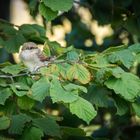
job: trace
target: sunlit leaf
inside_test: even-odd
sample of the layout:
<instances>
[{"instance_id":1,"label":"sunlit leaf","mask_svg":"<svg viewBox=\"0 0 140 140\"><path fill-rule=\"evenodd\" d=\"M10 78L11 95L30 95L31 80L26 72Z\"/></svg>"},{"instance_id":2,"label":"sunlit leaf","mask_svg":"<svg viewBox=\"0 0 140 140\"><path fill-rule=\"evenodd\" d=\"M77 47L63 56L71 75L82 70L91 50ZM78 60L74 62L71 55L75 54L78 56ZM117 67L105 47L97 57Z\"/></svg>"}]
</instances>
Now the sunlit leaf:
<instances>
[{"instance_id":1,"label":"sunlit leaf","mask_svg":"<svg viewBox=\"0 0 140 140\"><path fill-rule=\"evenodd\" d=\"M86 84L91 80L91 76L89 70L88 72L88 68L87 70L83 65L78 64L74 64L74 65L70 67L67 71L67 77L70 81L75 80L77 80L83 84Z\"/></svg>"},{"instance_id":2,"label":"sunlit leaf","mask_svg":"<svg viewBox=\"0 0 140 140\"><path fill-rule=\"evenodd\" d=\"M91 103L84 99L80 97L79 96L78 100L74 101L75 102L70 103L70 111L71 113L76 115L77 116L81 119L88 123L88 125L90 121L95 117L97 113Z\"/></svg>"},{"instance_id":3,"label":"sunlit leaf","mask_svg":"<svg viewBox=\"0 0 140 140\"><path fill-rule=\"evenodd\" d=\"M51 9L42 2L41 2L39 6L39 11L42 16L48 21L50 21L56 18L58 12L56 11L51 10Z\"/></svg>"},{"instance_id":4,"label":"sunlit leaf","mask_svg":"<svg viewBox=\"0 0 140 140\"><path fill-rule=\"evenodd\" d=\"M136 53L140 53L140 43L135 43L137 44L134 44L128 47L129 50L135 52Z\"/></svg>"},{"instance_id":5,"label":"sunlit leaf","mask_svg":"<svg viewBox=\"0 0 140 140\"><path fill-rule=\"evenodd\" d=\"M124 50L112 53L109 57L109 61L112 63L117 63L115 62L119 63L122 63L125 67L130 68L133 64L134 60L134 56L132 52L127 49Z\"/></svg>"},{"instance_id":6,"label":"sunlit leaf","mask_svg":"<svg viewBox=\"0 0 140 140\"><path fill-rule=\"evenodd\" d=\"M125 72L126 73L123 73L119 79L113 78L108 79L105 83L105 85L109 88L114 90L116 94L120 94L123 98L127 100L132 101L137 97L140 91L140 79L136 76L133 74Z\"/></svg>"},{"instance_id":7,"label":"sunlit leaf","mask_svg":"<svg viewBox=\"0 0 140 140\"><path fill-rule=\"evenodd\" d=\"M77 85L72 83L70 83L68 84L64 86L63 86L66 90L71 91L76 90L81 91L85 93L87 93L87 91L86 87Z\"/></svg>"},{"instance_id":8,"label":"sunlit leaf","mask_svg":"<svg viewBox=\"0 0 140 140\"><path fill-rule=\"evenodd\" d=\"M70 103L78 99L78 95L76 91L70 91L66 90L62 87L60 82L56 79L53 79L51 83L50 94L51 98L53 102L59 102L63 101L65 103Z\"/></svg>"},{"instance_id":9,"label":"sunlit leaf","mask_svg":"<svg viewBox=\"0 0 140 140\"><path fill-rule=\"evenodd\" d=\"M13 65L6 66L0 70L4 72L4 73L8 73L14 75L18 74L19 72L23 71L23 67L21 65L17 64Z\"/></svg>"},{"instance_id":10,"label":"sunlit leaf","mask_svg":"<svg viewBox=\"0 0 140 140\"><path fill-rule=\"evenodd\" d=\"M55 11L60 11L58 10L63 11L67 11L72 7L73 1L74 0L60 0L62 1L58 0L43 0L43 2L44 2L46 6L50 7L51 9Z\"/></svg>"},{"instance_id":11,"label":"sunlit leaf","mask_svg":"<svg viewBox=\"0 0 140 140\"><path fill-rule=\"evenodd\" d=\"M48 80L44 77L42 78L36 82L32 85L31 90L32 91L31 95L28 96L38 101L42 102L45 98L46 97L49 95L49 90L50 84Z\"/></svg>"}]
</instances>

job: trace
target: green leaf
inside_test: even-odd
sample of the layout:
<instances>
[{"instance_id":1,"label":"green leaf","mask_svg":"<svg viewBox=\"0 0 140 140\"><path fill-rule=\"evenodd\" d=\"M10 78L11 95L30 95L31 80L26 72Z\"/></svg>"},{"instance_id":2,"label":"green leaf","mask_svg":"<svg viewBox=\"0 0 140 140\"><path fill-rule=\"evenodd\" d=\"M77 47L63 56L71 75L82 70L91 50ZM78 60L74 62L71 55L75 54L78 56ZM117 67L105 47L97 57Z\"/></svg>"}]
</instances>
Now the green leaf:
<instances>
[{"instance_id":1,"label":"green leaf","mask_svg":"<svg viewBox=\"0 0 140 140\"><path fill-rule=\"evenodd\" d=\"M5 89L0 89L0 104L3 105L5 104L5 102L12 94L11 90L8 88L3 88Z\"/></svg>"},{"instance_id":2,"label":"green leaf","mask_svg":"<svg viewBox=\"0 0 140 140\"><path fill-rule=\"evenodd\" d=\"M38 35L38 32L31 26L33 25L28 24L24 24L19 27L19 31L26 37L29 37L33 35Z\"/></svg>"},{"instance_id":3,"label":"green leaf","mask_svg":"<svg viewBox=\"0 0 140 140\"><path fill-rule=\"evenodd\" d=\"M34 0L30 0L28 5L29 7L31 17L32 15L34 19L37 15L38 13L37 7L38 9L38 1Z\"/></svg>"},{"instance_id":4,"label":"green leaf","mask_svg":"<svg viewBox=\"0 0 140 140\"><path fill-rule=\"evenodd\" d=\"M75 51L71 51L67 53L67 58L65 58L69 61L74 62L78 62L79 61L79 57L78 53L75 52Z\"/></svg>"},{"instance_id":5,"label":"green leaf","mask_svg":"<svg viewBox=\"0 0 140 140\"><path fill-rule=\"evenodd\" d=\"M61 55L66 52L66 48L63 48L59 43L55 41L50 41L48 39L46 43L49 47L52 55Z\"/></svg>"},{"instance_id":6,"label":"green leaf","mask_svg":"<svg viewBox=\"0 0 140 140\"><path fill-rule=\"evenodd\" d=\"M0 130L4 130L8 128L10 125L10 119L8 117L4 116L3 116L1 117L0 118Z\"/></svg>"},{"instance_id":7,"label":"green leaf","mask_svg":"<svg viewBox=\"0 0 140 140\"><path fill-rule=\"evenodd\" d=\"M81 86L71 83L68 84L64 86L63 86L66 90L71 91L76 90L81 91L85 93L87 93L87 88L83 86Z\"/></svg>"},{"instance_id":8,"label":"green leaf","mask_svg":"<svg viewBox=\"0 0 140 140\"><path fill-rule=\"evenodd\" d=\"M43 51L46 56L50 57L51 55L50 49L47 43L45 42L44 46Z\"/></svg>"},{"instance_id":9,"label":"green leaf","mask_svg":"<svg viewBox=\"0 0 140 140\"><path fill-rule=\"evenodd\" d=\"M70 81L75 80L77 80L83 84L86 84L90 81L91 77L90 72L82 65L78 64L74 64L74 65L70 67L67 71L67 77Z\"/></svg>"},{"instance_id":10,"label":"green leaf","mask_svg":"<svg viewBox=\"0 0 140 140\"><path fill-rule=\"evenodd\" d=\"M0 36L0 47L1 49L4 45L4 41Z\"/></svg>"},{"instance_id":11,"label":"green leaf","mask_svg":"<svg viewBox=\"0 0 140 140\"><path fill-rule=\"evenodd\" d=\"M19 49L21 45L25 42L26 42L26 40L23 35L19 32L18 32L14 35L13 35L6 41L5 41L4 45L5 43L5 49L10 53L20 52L19 51Z\"/></svg>"},{"instance_id":12,"label":"green leaf","mask_svg":"<svg viewBox=\"0 0 140 140\"><path fill-rule=\"evenodd\" d=\"M64 89L61 85L61 84L57 79L53 79L51 82L50 95L53 102L61 102L61 101L65 103L70 103L78 99L78 95L76 91L68 91Z\"/></svg>"},{"instance_id":13,"label":"green leaf","mask_svg":"<svg viewBox=\"0 0 140 140\"><path fill-rule=\"evenodd\" d=\"M21 72L22 70L23 72L23 67L21 65L17 64L15 65L10 65L3 68L0 70L3 71L5 73L9 73L10 74L15 75Z\"/></svg>"},{"instance_id":14,"label":"green leaf","mask_svg":"<svg viewBox=\"0 0 140 140\"><path fill-rule=\"evenodd\" d=\"M72 8L73 2L73 0L60 0L62 1L58 0L43 0L43 2L44 2L46 6L50 7L52 10L57 11L67 11Z\"/></svg>"},{"instance_id":15,"label":"green leaf","mask_svg":"<svg viewBox=\"0 0 140 140\"><path fill-rule=\"evenodd\" d=\"M10 85L11 88L16 95L20 97L26 95L27 95L29 88L25 83L17 82L18 83L14 83Z\"/></svg>"},{"instance_id":16,"label":"green leaf","mask_svg":"<svg viewBox=\"0 0 140 140\"><path fill-rule=\"evenodd\" d=\"M125 67L130 68L133 64L134 60L134 56L131 51L130 51L127 49L121 51L115 52L108 57L109 61L112 63L117 63L115 62L119 63L122 63Z\"/></svg>"},{"instance_id":17,"label":"green leaf","mask_svg":"<svg viewBox=\"0 0 140 140\"><path fill-rule=\"evenodd\" d=\"M79 128L65 127L63 127L62 125L61 130L63 134L63 137L66 139L68 139L69 136L85 136L86 134L83 130Z\"/></svg>"},{"instance_id":18,"label":"green leaf","mask_svg":"<svg viewBox=\"0 0 140 140\"><path fill-rule=\"evenodd\" d=\"M129 50L134 52L135 53L140 53L140 43L135 43L137 44L134 44L128 47Z\"/></svg>"},{"instance_id":19,"label":"green leaf","mask_svg":"<svg viewBox=\"0 0 140 140\"><path fill-rule=\"evenodd\" d=\"M107 67L109 63L108 62L107 57L103 55L98 55L95 57L95 61L93 58L93 63L91 64L90 65L94 67L99 67L100 68ZM95 64L95 62L96 62L96 63Z\"/></svg>"},{"instance_id":20,"label":"green leaf","mask_svg":"<svg viewBox=\"0 0 140 140\"><path fill-rule=\"evenodd\" d=\"M49 117L45 118L38 118L33 120L33 125L39 128L47 135L60 137L60 130L59 126L53 118Z\"/></svg>"},{"instance_id":21,"label":"green leaf","mask_svg":"<svg viewBox=\"0 0 140 140\"><path fill-rule=\"evenodd\" d=\"M135 75L130 73L124 72L126 73L123 73L119 79L113 78L108 79L105 83L105 85L109 88L114 90L116 94L120 94L123 98L127 100L132 101L137 97L140 91L140 79Z\"/></svg>"},{"instance_id":22,"label":"green leaf","mask_svg":"<svg viewBox=\"0 0 140 140\"><path fill-rule=\"evenodd\" d=\"M42 78L36 82L32 85L31 90L32 91L31 95L28 96L31 97L31 98L41 102L48 96L49 96L49 92L50 84L48 80L49 79L47 79L44 77Z\"/></svg>"},{"instance_id":23,"label":"green leaf","mask_svg":"<svg viewBox=\"0 0 140 140\"><path fill-rule=\"evenodd\" d=\"M129 109L128 102L127 102L121 98L117 96L114 97L114 102L115 106L117 109L117 110L116 114L121 115L123 115L127 113Z\"/></svg>"},{"instance_id":24,"label":"green leaf","mask_svg":"<svg viewBox=\"0 0 140 140\"><path fill-rule=\"evenodd\" d=\"M35 101L26 96L21 96L23 97L19 97L17 100L17 103L20 108L21 109L26 110L30 110L34 105Z\"/></svg>"},{"instance_id":25,"label":"green leaf","mask_svg":"<svg viewBox=\"0 0 140 140\"><path fill-rule=\"evenodd\" d=\"M14 115L12 116L11 125L9 129L9 133L12 134L22 134L23 129L25 125L25 123L32 121L30 120L32 119L28 116L24 114L17 114L19 115Z\"/></svg>"},{"instance_id":26,"label":"green leaf","mask_svg":"<svg viewBox=\"0 0 140 140\"><path fill-rule=\"evenodd\" d=\"M120 67L110 68L104 67L106 68L99 69L96 73L95 78L96 76L96 81L100 83L102 83L110 77L113 76L117 78L120 78L122 74L123 72L124 74L124 70L121 68Z\"/></svg>"},{"instance_id":27,"label":"green leaf","mask_svg":"<svg viewBox=\"0 0 140 140\"><path fill-rule=\"evenodd\" d=\"M133 104L132 102L132 107L137 116L140 117L140 99L138 97L138 101L137 99Z\"/></svg>"},{"instance_id":28,"label":"green leaf","mask_svg":"<svg viewBox=\"0 0 140 140\"><path fill-rule=\"evenodd\" d=\"M70 111L71 113L76 115L83 120L89 124L90 121L95 117L97 113L91 103L84 99L80 97L79 96L78 100L75 101L71 103L70 104L69 108L70 106Z\"/></svg>"},{"instance_id":29,"label":"green leaf","mask_svg":"<svg viewBox=\"0 0 140 140\"><path fill-rule=\"evenodd\" d=\"M110 47L104 50L103 53L104 54L109 54L113 52L120 51L126 48L128 46L124 45L119 45L121 46Z\"/></svg>"},{"instance_id":30,"label":"green leaf","mask_svg":"<svg viewBox=\"0 0 140 140\"><path fill-rule=\"evenodd\" d=\"M58 13L59 12L55 11L52 10L42 2L39 4L39 11L42 16L48 21L50 21L56 18Z\"/></svg>"},{"instance_id":31,"label":"green leaf","mask_svg":"<svg viewBox=\"0 0 140 140\"><path fill-rule=\"evenodd\" d=\"M84 97L90 102L95 105L97 106L95 107L108 107L110 102L111 102L108 95L111 93L104 88L100 86L95 85L91 85L88 90L88 92Z\"/></svg>"},{"instance_id":32,"label":"green leaf","mask_svg":"<svg viewBox=\"0 0 140 140\"><path fill-rule=\"evenodd\" d=\"M67 63L62 63L64 64L57 64L59 71L60 75L65 79L67 80L67 71L70 67L71 65Z\"/></svg>"},{"instance_id":33,"label":"green leaf","mask_svg":"<svg viewBox=\"0 0 140 140\"><path fill-rule=\"evenodd\" d=\"M41 129L34 127L32 127L28 129L25 129L25 131L22 136L21 140L42 140L42 138L44 135Z\"/></svg>"}]
</instances>

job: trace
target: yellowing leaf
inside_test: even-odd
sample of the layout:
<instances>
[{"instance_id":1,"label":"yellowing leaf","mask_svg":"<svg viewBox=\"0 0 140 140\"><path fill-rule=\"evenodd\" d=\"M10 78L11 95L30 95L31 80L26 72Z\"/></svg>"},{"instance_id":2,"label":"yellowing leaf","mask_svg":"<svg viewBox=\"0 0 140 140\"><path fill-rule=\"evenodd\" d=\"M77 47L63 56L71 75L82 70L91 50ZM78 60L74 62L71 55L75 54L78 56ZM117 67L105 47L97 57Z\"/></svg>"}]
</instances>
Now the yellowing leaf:
<instances>
[{"instance_id":1,"label":"yellowing leaf","mask_svg":"<svg viewBox=\"0 0 140 140\"><path fill-rule=\"evenodd\" d=\"M90 81L91 77L90 73L84 66L79 64L76 64L72 66L68 69L67 73L67 77L70 81L75 80L77 80L83 84L86 84Z\"/></svg>"}]
</instances>

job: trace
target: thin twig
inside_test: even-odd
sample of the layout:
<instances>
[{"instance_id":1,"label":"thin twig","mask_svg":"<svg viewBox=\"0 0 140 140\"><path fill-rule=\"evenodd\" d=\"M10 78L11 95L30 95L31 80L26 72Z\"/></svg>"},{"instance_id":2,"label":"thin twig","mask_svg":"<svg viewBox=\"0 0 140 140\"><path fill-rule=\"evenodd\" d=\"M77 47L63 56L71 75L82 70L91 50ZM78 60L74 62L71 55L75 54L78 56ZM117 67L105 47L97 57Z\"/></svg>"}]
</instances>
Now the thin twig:
<instances>
[{"instance_id":1,"label":"thin twig","mask_svg":"<svg viewBox=\"0 0 140 140\"><path fill-rule=\"evenodd\" d=\"M0 75L0 78L10 78L12 81L14 77L18 77L22 76L29 75L28 73L20 73L22 74L12 75Z\"/></svg>"},{"instance_id":2,"label":"thin twig","mask_svg":"<svg viewBox=\"0 0 140 140\"><path fill-rule=\"evenodd\" d=\"M14 25L16 24L11 23L6 20L0 18L0 22L8 24L12 26L14 26L18 28L21 26L18 25Z\"/></svg>"}]
</instances>

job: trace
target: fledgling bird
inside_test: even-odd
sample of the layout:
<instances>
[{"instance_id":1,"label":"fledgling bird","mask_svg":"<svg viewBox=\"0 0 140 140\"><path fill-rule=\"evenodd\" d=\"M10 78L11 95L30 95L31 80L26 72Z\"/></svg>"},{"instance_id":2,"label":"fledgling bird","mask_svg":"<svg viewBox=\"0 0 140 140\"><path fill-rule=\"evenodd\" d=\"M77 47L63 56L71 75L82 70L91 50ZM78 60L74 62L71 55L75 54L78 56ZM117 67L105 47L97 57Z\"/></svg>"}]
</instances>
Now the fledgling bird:
<instances>
[{"instance_id":1,"label":"fledgling bird","mask_svg":"<svg viewBox=\"0 0 140 140\"><path fill-rule=\"evenodd\" d=\"M38 71L39 68L44 66L48 66L49 62L48 58L44 56L43 55L42 51L38 48L36 44L32 42L27 42L25 43L24 43L19 54L19 56L21 60L24 64L29 70L29 71L33 73Z\"/></svg>"}]
</instances>

